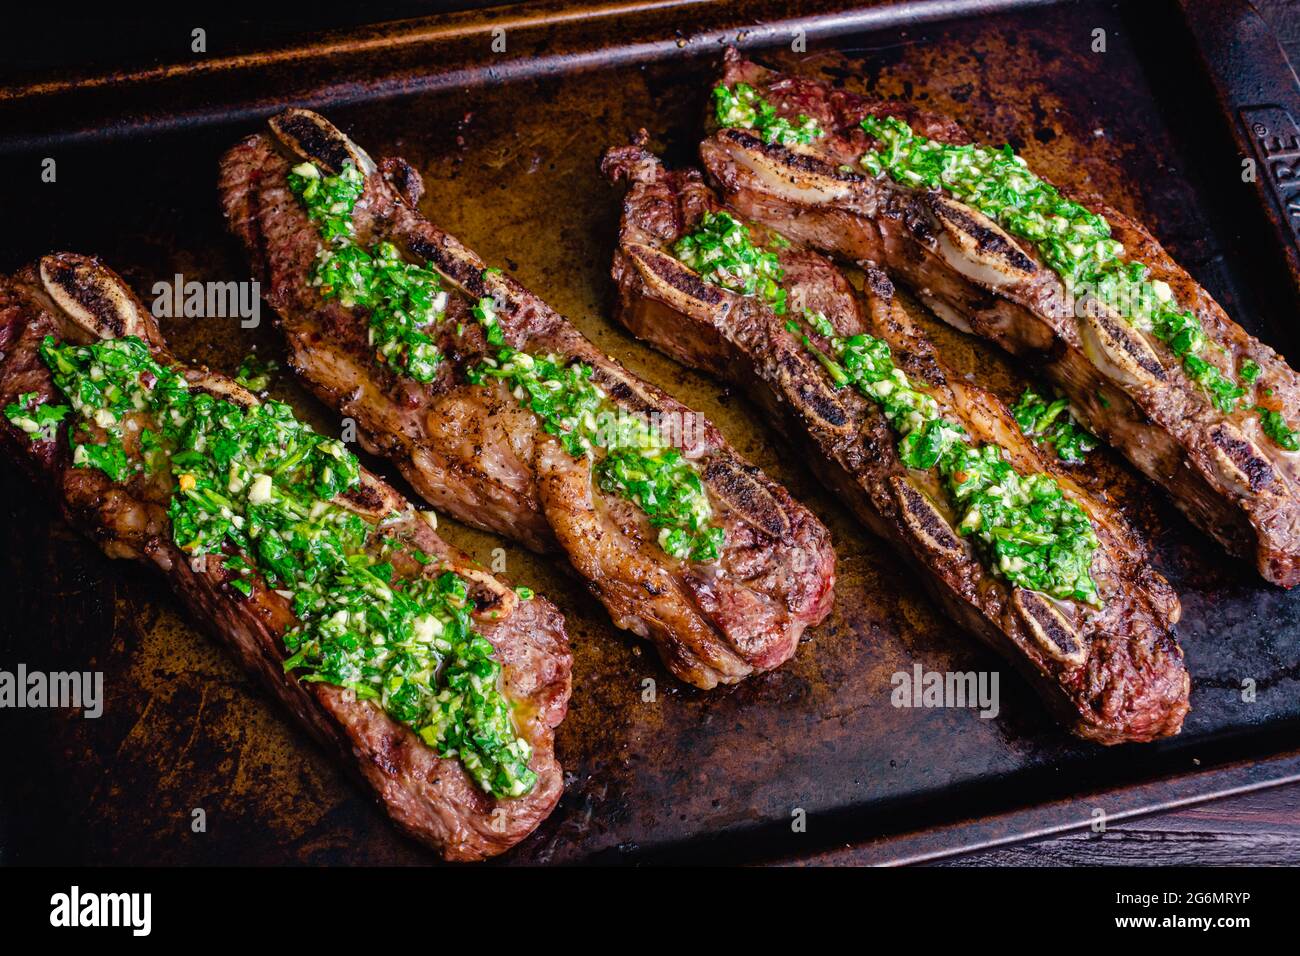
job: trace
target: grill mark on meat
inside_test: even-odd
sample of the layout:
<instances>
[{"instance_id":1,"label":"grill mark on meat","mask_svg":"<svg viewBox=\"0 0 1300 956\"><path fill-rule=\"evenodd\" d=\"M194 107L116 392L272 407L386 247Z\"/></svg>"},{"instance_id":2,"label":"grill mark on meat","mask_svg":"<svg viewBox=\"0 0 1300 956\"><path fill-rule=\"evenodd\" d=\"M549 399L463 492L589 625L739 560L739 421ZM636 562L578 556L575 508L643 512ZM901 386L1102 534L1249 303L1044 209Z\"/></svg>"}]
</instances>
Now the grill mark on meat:
<instances>
[{"instance_id":1,"label":"grill mark on meat","mask_svg":"<svg viewBox=\"0 0 1300 956\"><path fill-rule=\"evenodd\" d=\"M805 366L792 360L785 354L778 359L783 374L786 378L797 381L796 388L799 396L798 407L808 413L823 426L836 431L842 431L849 422L848 414L829 387L819 380L804 375Z\"/></svg>"},{"instance_id":2,"label":"grill mark on meat","mask_svg":"<svg viewBox=\"0 0 1300 956\"><path fill-rule=\"evenodd\" d=\"M1213 443L1244 477L1249 490L1256 492L1269 485L1274 479L1274 472L1266 460L1259 455L1254 445L1225 426L1219 426L1210 430L1210 438Z\"/></svg>"},{"instance_id":3,"label":"grill mark on meat","mask_svg":"<svg viewBox=\"0 0 1300 956\"><path fill-rule=\"evenodd\" d=\"M509 536L538 551L560 550L619 625L654 641L666 665L680 678L705 689L777 666L793 654L805 629L829 614L835 562L827 530L782 487L738 457L712 424L623 368L588 343L565 319L504 273L485 273L486 263L416 211L419 175L399 159L383 159L379 175L369 176L354 219L359 243L388 239L443 274L457 314L432 331L445 355L435 382L422 387L392 375L365 346L365 314L322 299L308 277L319 244L313 226L284 184L289 165L302 159L301 144L254 135L232 149L222 161L222 195L229 227L243 241L291 348L291 364L318 397L358 420L358 432L394 462L423 498L463 520ZM665 556L645 515L620 498L592 494L589 462L573 459L500 384L469 385L463 371L484 357L487 347L463 300L492 297L508 345L590 364L594 380L621 411L669 421L695 421L700 447L683 450L696 461L728 540L718 567L696 568ZM451 331L463 321L465 336Z\"/></svg>"},{"instance_id":4,"label":"grill mark on meat","mask_svg":"<svg viewBox=\"0 0 1300 956\"><path fill-rule=\"evenodd\" d=\"M644 407L645 403L642 398L632 387L629 383L621 379L601 379L608 397L619 404L634 402Z\"/></svg>"},{"instance_id":5,"label":"grill mark on meat","mask_svg":"<svg viewBox=\"0 0 1300 956\"><path fill-rule=\"evenodd\" d=\"M327 173L337 174L346 163L356 159L345 140L316 121L314 114L300 110L288 110L271 120L281 135L292 138L304 152L312 156L319 166L323 167Z\"/></svg>"},{"instance_id":6,"label":"grill mark on meat","mask_svg":"<svg viewBox=\"0 0 1300 956\"><path fill-rule=\"evenodd\" d=\"M811 174L828 177L845 183L856 184L863 182L865 177L851 170L845 170L834 164L825 162L814 156L792 150L775 143L769 144L761 138L741 129L730 128L721 131L720 136L744 148L760 151L774 162L798 174Z\"/></svg>"},{"instance_id":7,"label":"grill mark on meat","mask_svg":"<svg viewBox=\"0 0 1300 956\"><path fill-rule=\"evenodd\" d=\"M490 297L490 292L480 270L472 268L466 259L452 254L443 243L435 242L422 235L416 235L410 238L408 246L412 254L423 259L464 289L468 295L475 298Z\"/></svg>"},{"instance_id":8,"label":"grill mark on meat","mask_svg":"<svg viewBox=\"0 0 1300 956\"><path fill-rule=\"evenodd\" d=\"M505 604L504 595L499 593L485 591L474 596L474 604L480 613L485 613L501 607Z\"/></svg>"},{"instance_id":9,"label":"grill mark on meat","mask_svg":"<svg viewBox=\"0 0 1300 956\"><path fill-rule=\"evenodd\" d=\"M172 539L166 506L172 491L155 477L139 475L118 486L97 470L73 467L66 440L34 441L6 420L0 418L0 447L51 497L59 513L112 557L144 561L159 569L195 619L221 641L343 766L364 782L397 825L450 860L479 860L505 851L524 838L551 812L561 796L564 778L554 755L554 731L567 711L572 663L560 613L542 597L521 603L507 587L445 544L392 489L363 469L361 486L338 501L376 520L395 510L402 515L379 532L385 536L401 532L437 561L430 567L451 570L466 578L477 606L500 613L496 619L476 616L476 626L493 645L503 668L503 688L519 714L519 730L534 749L530 764L539 777L534 790L521 798L498 800L480 790L455 758L442 758L373 702L358 701L351 691L321 683L303 682L283 671L283 633L296 622L289 603L257 578L250 598L231 588L220 556L197 571ZM0 407L29 391L48 401L58 395L38 350L45 335L75 341L112 333L100 316L65 312L41 293L41 270L32 265L11 279L0 277L0 341L6 344L0 363ZM230 381L205 370L186 369L193 387L251 403L256 399ZM94 260L62 254L53 258L65 264L82 263L103 290L116 283L114 295L133 296L119 278ZM165 347L152 316L140 310L141 333L163 364L178 365Z\"/></svg>"},{"instance_id":10,"label":"grill mark on meat","mask_svg":"<svg viewBox=\"0 0 1300 956\"><path fill-rule=\"evenodd\" d=\"M1032 273L1038 270L1036 264L1030 259L1001 232L978 221L969 211L955 203L940 201L938 194L927 194L931 211L937 216L947 220L974 240L978 249L982 252L992 254L1004 260L1009 267L1019 271Z\"/></svg>"},{"instance_id":11,"label":"grill mark on meat","mask_svg":"<svg viewBox=\"0 0 1300 956\"><path fill-rule=\"evenodd\" d=\"M370 511L376 510L384 504L384 500L376 488L367 483L362 483L345 492L343 496L360 508Z\"/></svg>"},{"instance_id":12,"label":"grill mark on meat","mask_svg":"<svg viewBox=\"0 0 1300 956\"><path fill-rule=\"evenodd\" d=\"M906 524L927 550L947 558L967 558L965 550L950 526L930 501L906 479L896 475L891 481L897 497L900 510Z\"/></svg>"},{"instance_id":13,"label":"grill mark on meat","mask_svg":"<svg viewBox=\"0 0 1300 956\"><path fill-rule=\"evenodd\" d=\"M704 474L705 480L719 488L728 501L741 508L754 524L778 541L786 537L791 531L789 518L772 495L756 477L760 470L752 466L738 467L735 462L725 459L715 459L706 466Z\"/></svg>"},{"instance_id":14,"label":"grill mark on meat","mask_svg":"<svg viewBox=\"0 0 1300 956\"><path fill-rule=\"evenodd\" d=\"M886 300L894 298L895 290L886 273L878 269L866 269L865 273L868 289L877 296Z\"/></svg>"},{"instance_id":15,"label":"grill mark on meat","mask_svg":"<svg viewBox=\"0 0 1300 956\"><path fill-rule=\"evenodd\" d=\"M1093 325L1100 340L1114 359L1116 350L1120 352L1133 364L1157 381L1163 382L1167 380L1165 369L1154 353L1137 332L1122 325L1120 321L1098 308L1085 316L1084 321Z\"/></svg>"},{"instance_id":16,"label":"grill mark on meat","mask_svg":"<svg viewBox=\"0 0 1300 956\"><path fill-rule=\"evenodd\" d=\"M76 263L50 256L43 270L50 280L66 293L68 297L84 308L116 337L125 334L127 326L126 320L120 313L118 304L109 297L102 288L87 279L85 272Z\"/></svg>"},{"instance_id":17,"label":"grill mark on meat","mask_svg":"<svg viewBox=\"0 0 1300 956\"><path fill-rule=\"evenodd\" d=\"M1146 547L1118 513L1090 498L1021 434L1009 411L993 395L948 374L934 347L895 301L892 282L878 268L865 268L865 310L843 276L820 254L794 249L779 251L789 309L821 311L841 337L866 332L885 338L900 366L975 438L1001 443L1018 467L1051 474L1091 517L1101 544L1092 568L1106 605L1099 609L1053 601L1040 594L1017 589L987 572L936 501L944 496L933 473L909 471L899 459L898 439L878 405L848 387L830 391L822 366L761 300L720 290L724 303L686 297L683 283L664 284L631 263L654 261L642 248L667 253L705 211L725 208L745 222L740 210L722 206L695 170L668 171L640 145L609 150L602 165L609 178L629 180L612 272L618 288L618 318L637 336L675 357L747 389L786 434L806 448L812 466L842 501L907 559L947 612L1013 663L1075 734L1105 744L1150 740L1178 733L1187 710L1190 681L1172 630L1181 610L1170 586L1150 566ZM663 224L678 222L677 232L664 233Z\"/></svg>"},{"instance_id":18,"label":"grill mark on meat","mask_svg":"<svg viewBox=\"0 0 1300 956\"><path fill-rule=\"evenodd\" d=\"M381 160L380 167L386 180L396 189L406 203L413 208L417 206L424 193L424 183L417 171L404 160L390 157Z\"/></svg>"},{"instance_id":19,"label":"grill mark on meat","mask_svg":"<svg viewBox=\"0 0 1300 956\"><path fill-rule=\"evenodd\" d=\"M665 256L657 256L652 259L644 258L637 260L645 263L662 279L686 295L712 305L721 303L725 300L720 290L715 286L704 282L698 274L682 265L679 261Z\"/></svg>"},{"instance_id":20,"label":"grill mark on meat","mask_svg":"<svg viewBox=\"0 0 1300 956\"><path fill-rule=\"evenodd\" d=\"M1045 597L1038 593L1017 589L1012 597L1017 610L1042 647L1054 658L1075 667L1082 665L1087 658L1087 649L1079 635Z\"/></svg>"}]
</instances>

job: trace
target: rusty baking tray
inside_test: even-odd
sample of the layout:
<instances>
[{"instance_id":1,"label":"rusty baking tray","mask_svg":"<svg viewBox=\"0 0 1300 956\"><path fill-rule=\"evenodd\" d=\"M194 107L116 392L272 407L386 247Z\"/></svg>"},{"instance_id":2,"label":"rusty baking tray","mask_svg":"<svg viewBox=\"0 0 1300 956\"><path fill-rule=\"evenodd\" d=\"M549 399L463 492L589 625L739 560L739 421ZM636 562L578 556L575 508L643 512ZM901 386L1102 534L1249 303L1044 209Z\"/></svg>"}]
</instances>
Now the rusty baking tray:
<instances>
[{"instance_id":1,"label":"rusty baking tray","mask_svg":"<svg viewBox=\"0 0 1300 956\"><path fill-rule=\"evenodd\" d=\"M1152 229L1246 327L1287 353L1298 351L1285 204L1241 176L1241 117L1285 116L1295 83L1274 43L1232 48L1230 30L1255 26L1243 4L1184 1L1032 3L948 0L842 8L814 2L648 2L573 7L544 4L474 11L324 35L304 44L106 77L56 78L0 90L0 154L6 221L0 263L7 271L54 247L100 253L148 296L156 281L243 279L246 270L219 217L214 179L219 152L284 103L320 108L376 156L399 152L425 173L429 215L543 295L618 359L712 417L741 451L782 480L832 528L841 572L835 611L783 669L728 690L702 693L678 684L559 569L491 536L444 522L447 538L552 597L567 613L576 659L573 705L556 744L569 777L561 807L505 862L712 861L894 862L927 859L1300 777L1300 596L1264 586L1244 563L1228 559L1112 455L1098 453L1089 477L1145 528L1186 609L1180 631L1194 680L1193 711L1179 739L1106 750L1067 739L1017 678L934 610L910 575L820 486L742 398L638 345L608 319L613 295L608 273L620 201L595 170L601 151L646 126L674 164L691 162L709 82L724 42L738 42L766 60L953 112L992 141L1009 141L1050 177L1097 189ZM403 838L212 642L198 634L147 572L110 563L51 517L11 469L2 467L4 616L0 626L0 667L104 672L107 704L98 721L59 711L5 711L0 739L0 860L21 863L421 863L432 856ZM925 670L1000 672L1000 714L987 720L968 709L893 708L892 674ZM177 353L231 371L247 350L279 354L269 323L250 331L234 320L171 320L164 325ZM996 354L927 322L959 365L1013 397L1024 383ZM326 429L338 423L283 377L274 390ZM57 160L57 182L39 181L44 158ZM207 831L190 825L201 807Z\"/></svg>"}]
</instances>

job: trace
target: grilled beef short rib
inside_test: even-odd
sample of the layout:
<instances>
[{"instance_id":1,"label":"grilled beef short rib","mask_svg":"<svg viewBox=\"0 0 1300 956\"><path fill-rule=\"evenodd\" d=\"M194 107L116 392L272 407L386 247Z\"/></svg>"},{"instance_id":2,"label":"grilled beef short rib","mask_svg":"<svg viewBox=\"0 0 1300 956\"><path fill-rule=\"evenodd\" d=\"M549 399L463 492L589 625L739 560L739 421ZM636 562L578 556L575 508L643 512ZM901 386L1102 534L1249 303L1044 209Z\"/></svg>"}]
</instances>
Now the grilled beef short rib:
<instances>
[{"instance_id":1,"label":"grilled beef short rib","mask_svg":"<svg viewBox=\"0 0 1300 956\"><path fill-rule=\"evenodd\" d=\"M320 744L368 787L385 811L403 829L450 860L473 861L502 853L527 836L554 808L563 790L562 772L554 753L554 731L566 715L571 683L571 657L561 614L544 598L521 601L514 591L445 543L394 489L364 470L359 485L335 501L373 523L397 513L384 527L409 539L434 560L429 567L454 571L469 582L477 629L490 641L503 668L502 690L515 709L519 732L533 748L530 766L539 778L531 792L514 799L496 799L479 788L456 757L443 758L373 701L358 701L352 692L326 683L307 683L284 671L283 633L296 623L289 600L258 579L249 597L229 585L234 576L215 555L197 568L173 540L167 507L173 492L171 477L138 475L118 484L98 469L74 467L64 422L52 440L36 439L0 417L0 445L51 498L57 511L113 558L133 559L158 569L199 625L215 635ZM0 284L0 408L31 392L39 402L64 402L37 350L45 337L82 343L132 334L145 340L159 363L182 369L190 386L247 406L257 399L230 379L201 368L183 368L167 350L155 320L120 278L96 259L57 253Z\"/></svg>"},{"instance_id":2,"label":"grilled beef short rib","mask_svg":"<svg viewBox=\"0 0 1300 956\"><path fill-rule=\"evenodd\" d=\"M866 270L862 299L839 270L821 255L792 246L779 252L789 313L822 312L842 337L865 332L886 339L901 367L974 437L1001 445L1020 471L1051 473L1091 519L1101 543L1092 569L1105 605L1099 609L1011 586L986 571L966 540L956 533L946 499L933 474L908 469L899 459L896 436L878 406L851 388L833 389L819 363L765 302L708 284L670 254L674 243L721 205L696 170L668 171L641 143L608 151L602 167L610 178L629 182L613 269L620 319L633 333L675 358L744 388L866 525L898 550L952 618L986 642L1024 673L1059 719L1078 736L1107 744L1150 740L1178 733L1188 708L1189 678L1172 629L1181 611L1177 598L1163 578L1150 568L1142 542L1118 513L1090 496L1040 455L996 396L948 372L933 346L895 300L891 281L879 270Z\"/></svg>"},{"instance_id":3,"label":"grilled beef short rib","mask_svg":"<svg viewBox=\"0 0 1300 956\"><path fill-rule=\"evenodd\" d=\"M311 112L291 110L271 120L271 132L251 136L230 150L221 165L221 192L229 227L243 244L287 341L291 366L323 402L356 420L362 446L391 459L423 498L467 523L508 536L535 551L562 553L618 625L654 642L667 666L680 678L705 689L777 667L793 654L803 631L829 614L835 561L826 528L782 487L736 454L713 425L596 349L568 321L512 279L494 270L419 213L421 177L400 158L375 163L331 124ZM553 353L592 366L595 381L622 410L656 422L691 422L693 456L727 540L719 561L705 563L671 559L657 543L655 530L634 506L595 489L590 460L573 457L501 383L470 384L464 373L484 357L486 345L466 303L494 297L508 346L536 353ZM396 374L373 355L365 312L324 298L310 278L320 243L316 229L285 182L290 168L306 158L330 175L350 161L366 174L365 190L352 217L358 243L391 240L414 260L431 264L453 288L445 319L431 331L445 357L428 385Z\"/></svg>"},{"instance_id":4,"label":"grilled beef short rib","mask_svg":"<svg viewBox=\"0 0 1300 956\"><path fill-rule=\"evenodd\" d=\"M805 146L771 145L747 129L718 129L701 145L701 160L725 201L748 216L808 245L851 261L873 263L906 284L942 319L993 342L1031 363L1070 397L1073 411L1088 429L1114 446L1150 479L1163 486L1186 516L1233 554L1251 559L1264 579L1289 588L1300 581L1300 453L1286 451L1266 437L1257 414L1245 407L1225 416L1187 373L1166 345L1104 309L1069 308L1062 280L1028 248L980 213L940 192L904 189L885 177L871 177L858 162L873 144L858 124L869 115L899 118L929 140L957 145L972 142L968 134L950 118L920 111L914 105L868 99L806 78L777 74L742 58L734 49L727 52L722 84L748 83L784 117L811 116L826 133ZM1222 355L1232 370L1251 360L1261 369L1254 386L1256 398L1294 418L1300 411L1300 378L1275 351L1248 334L1177 264L1143 226L1102 203L1074 197L1107 220L1131 259L1148 265L1151 279L1166 282L1178 304L1191 310L1206 331L1209 358Z\"/></svg>"}]
</instances>

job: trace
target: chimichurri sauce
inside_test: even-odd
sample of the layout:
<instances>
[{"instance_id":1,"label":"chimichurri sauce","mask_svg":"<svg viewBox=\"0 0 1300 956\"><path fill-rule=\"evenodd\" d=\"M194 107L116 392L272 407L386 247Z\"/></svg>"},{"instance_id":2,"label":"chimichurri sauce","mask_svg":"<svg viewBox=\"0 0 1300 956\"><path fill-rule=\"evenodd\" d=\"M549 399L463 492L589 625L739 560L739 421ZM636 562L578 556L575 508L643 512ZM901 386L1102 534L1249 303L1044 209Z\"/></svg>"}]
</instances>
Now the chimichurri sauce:
<instances>
[{"instance_id":1,"label":"chimichurri sauce","mask_svg":"<svg viewBox=\"0 0 1300 956\"><path fill-rule=\"evenodd\" d=\"M155 361L144 342L133 336L81 346L45 339L40 352L68 406L35 405L29 397L5 408L6 417L36 437L44 423L75 415L69 435L76 467L97 468L119 483L142 474L168 479L173 491L168 507L174 542L191 557L220 556L232 587L251 596L257 578L290 599L298 623L282 637L289 654L283 666L306 681L321 681L351 690L359 699L376 701L392 718L408 725L441 756L458 758L480 788L500 798L529 793L536 781L529 744L517 734L509 705L499 688L500 667L491 644L474 628L466 582L450 571L407 577L397 575L392 558L403 554L426 566L436 560L333 501L360 481L360 465L339 441L321 436L296 419L289 406L272 400L249 408L191 387L180 373Z\"/></svg>"},{"instance_id":2,"label":"chimichurri sauce","mask_svg":"<svg viewBox=\"0 0 1300 956\"><path fill-rule=\"evenodd\" d=\"M804 320L830 343L831 355L818 347L793 318L786 325L819 360L837 389L851 384L882 408L888 421L901 436L899 456L909 469L938 469L955 510L962 516L957 531L976 540L990 570L1017 586L1095 605L1101 602L1090 568L1099 541L1083 509L1065 496L1055 480L1043 474L1021 475L1008 463L1001 448L991 445L973 447L962 426L942 416L936 400L913 386L905 373L894 364L887 342L865 334L841 339L823 314L805 312ZM785 311L784 273L775 254L756 246L747 227L725 212L705 214L698 228L674 244L674 253L706 281L740 293L761 297L778 315Z\"/></svg>"},{"instance_id":3,"label":"chimichurri sauce","mask_svg":"<svg viewBox=\"0 0 1300 956\"><path fill-rule=\"evenodd\" d=\"M720 85L711 92L717 122L724 127L753 129L768 143L788 146L798 144L807 145L824 132L815 120L801 113L794 124L777 114L773 106L748 84L738 83L732 88Z\"/></svg>"},{"instance_id":4,"label":"chimichurri sauce","mask_svg":"<svg viewBox=\"0 0 1300 956\"><path fill-rule=\"evenodd\" d=\"M1167 283L1149 278L1150 269L1142 263L1124 259L1125 247L1111 236L1111 228L1106 219L1062 195L1056 188L1035 175L1009 145L999 151L976 145L947 145L918 135L900 118L868 116L861 125L882 147L864 154L860 163L875 176L885 174L909 188L943 189L996 222L1014 236L1027 240L1073 295L1089 294L1106 303L1113 303L1127 321L1163 342L1181 360L1185 374L1203 388L1217 409L1228 414L1241 407L1260 415L1262 429L1276 444L1289 451L1300 450L1300 432L1289 428L1283 415L1258 405L1248 397L1261 370L1251 359L1243 362L1234 377L1204 357L1209 343L1203 326L1192 311L1179 305Z\"/></svg>"},{"instance_id":5,"label":"chimichurri sauce","mask_svg":"<svg viewBox=\"0 0 1300 956\"><path fill-rule=\"evenodd\" d=\"M1096 439L1076 423L1069 410L1069 401L1064 398L1057 398L1051 401L1040 395L1032 388L1027 388L1012 410L1014 416L1023 433L1039 444L1048 443L1061 460L1071 464L1078 464L1084 462L1086 454L1097 447Z\"/></svg>"},{"instance_id":6,"label":"chimichurri sauce","mask_svg":"<svg viewBox=\"0 0 1300 956\"><path fill-rule=\"evenodd\" d=\"M493 298L483 297L469 309L480 326L493 353L466 373L472 383L499 378L573 457L592 456L598 487L634 503L658 531L657 544L671 557L701 562L717 561L725 542L725 529L712 524L713 510L698 470L651 425L634 416L622 415L592 379L593 368L552 355L536 355L506 346ZM338 299L345 307L362 306L370 310L371 340L381 358L418 381L430 381L441 358L431 338L421 330L444 317L447 300L433 267L407 263L393 244L381 242L368 251L355 244L352 217L356 201L364 191L365 179L349 162L337 176L324 176L312 163L303 163L289 173L289 184L320 231L322 247L312 278L326 298Z\"/></svg>"},{"instance_id":7,"label":"chimichurri sauce","mask_svg":"<svg viewBox=\"0 0 1300 956\"><path fill-rule=\"evenodd\" d=\"M441 356L432 337L425 330L443 318L448 300L435 269L406 262L392 243L379 242L366 249L355 241L353 210L364 189L364 176L349 162L337 176L323 176L313 163L302 163L290 172L287 183L319 230L322 245L311 278L326 298L336 299L346 307L361 306L369 311L369 339L378 357L402 374L421 382L432 381Z\"/></svg>"},{"instance_id":8,"label":"chimichurri sauce","mask_svg":"<svg viewBox=\"0 0 1300 956\"><path fill-rule=\"evenodd\" d=\"M1065 495L1056 480L1045 474L1022 475L1007 461L1003 449L993 443L974 446L962 426L942 415L935 399L916 388L894 362L887 342L866 334L840 338L822 313L805 313L805 322L829 342L831 355L820 349L793 319L787 326L822 363L836 388L850 384L880 406L891 426L902 436L898 446L900 459L909 469L937 469L958 519L957 533L975 539L989 569L1015 586L1098 606L1102 603L1090 570L1099 542L1084 509Z\"/></svg>"}]
</instances>

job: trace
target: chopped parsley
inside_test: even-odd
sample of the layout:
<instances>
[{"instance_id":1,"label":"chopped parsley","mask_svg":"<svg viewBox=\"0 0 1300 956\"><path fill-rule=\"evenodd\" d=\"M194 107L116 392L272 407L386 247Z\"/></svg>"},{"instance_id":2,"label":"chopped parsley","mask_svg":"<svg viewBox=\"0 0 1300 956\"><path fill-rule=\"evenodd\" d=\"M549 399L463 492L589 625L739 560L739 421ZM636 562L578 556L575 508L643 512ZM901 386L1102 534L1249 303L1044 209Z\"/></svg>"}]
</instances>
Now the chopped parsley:
<instances>
[{"instance_id":1,"label":"chopped parsley","mask_svg":"<svg viewBox=\"0 0 1300 956\"><path fill-rule=\"evenodd\" d=\"M251 392L260 393L265 391L269 388L272 377L278 368L278 364L273 360L262 361L253 353L248 353L241 362L234 377L235 382Z\"/></svg>"},{"instance_id":2,"label":"chopped parsley","mask_svg":"<svg viewBox=\"0 0 1300 956\"><path fill-rule=\"evenodd\" d=\"M695 467L653 427L635 415L620 414L592 379L593 367L581 362L568 363L559 355L537 355L503 346L494 356L469 369L468 379L475 384L495 378L507 384L517 401L536 415L544 431L556 437L568 453L575 458L590 456L595 460L594 474L601 491L618 495L636 505L657 529L659 546L673 558L704 562L717 560L725 542L725 529L711 523L713 512L706 489Z\"/></svg>"},{"instance_id":3,"label":"chopped parsley","mask_svg":"<svg viewBox=\"0 0 1300 956\"><path fill-rule=\"evenodd\" d=\"M32 437L33 441L53 437L53 431L71 410L69 406L36 402L36 392L28 392L20 395L16 401L6 406L3 412L9 421Z\"/></svg>"},{"instance_id":4,"label":"chopped parsley","mask_svg":"<svg viewBox=\"0 0 1300 956\"><path fill-rule=\"evenodd\" d=\"M644 422L636 435L615 429L612 440L601 442L596 417L610 415L612 407L605 395L590 382L592 368L580 363L566 366L556 356L536 357L506 346L494 299L482 296L470 309L494 355L468 372L471 382L494 378L506 380L515 396L537 415L545 431L556 436L574 458L603 451L594 473L601 489L632 501L647 515L665 552L676 558L711 562L719 557L725 536L722 528L710 525L712 511L704 486L693 466ZM312 278L325 297L339 300L346 307L361 306L370 309L370 340L380 358L417 381L430 382L442 357L432 339L423 330L444 317L448 297L433 266L410 264L392 242L377 242L368 252L354 241L353 209L364 188L364 177L352 164L345 164L339 176L322 176L315 164L303 163L289 173L289 185L319 229L323 245Z\"/></svg>"},{"instance_id":5,"label":"chopped parsley","mask_svg":"<svg viewBox=\"0 0 1300 956\"><path fill-rule=\"evenodd\" d=\"M500 665L489 642L474 629L466 582L452 572L398 577L392 558L414 552L398 529L386 532L334 500L361 480L359 462L339 441L321 436L298 420L288 406L272 400L249 408L191 387L179 372L156 361L140 338L128 337L79 346L45 338L40 353L77 416L71 437L78 466L99 468L117 482L138 471L169 478L173 489L168 511L175 543L190 556L220 555L231 586L247 596L253 593L257 573L266 585L290 596L297 623L283 635L286 671L296 671L302 679L346 688L409 726L443 757L456 757L481 788L497 797L516 797L533 789L537 776L528 766L532 748L516 732L509 703L499 689Z\"/></svg>"},{"instance_id":6,"label":"chopped parsley","mask_svg":"<svg viewBox=\"0 0 1300 956\"><path fill-rule=\"evenodd\" d=\"M975 447L961 425L943 416L935 399L914 386L904 371L894 363L888 343L866 333L841 339L823 314L805 312L806 323L829 343L829 354L819 347L794 319L786 325L822 363L836 389L850 384L878 405L893 428L902 436L898 446L900 459L908 468L938 471L958 519L957 533L974 539L990 571L1016 586L1098 606L1102 603L1090 570L1099 542L1085 511L1065 495L1056 480L1045 474L1022 475L1007 461L1003 449L990 443Z\"/></svg>"},{"instance_id":7,"label":"chopped parsley","mask_svg":"<svg viewBox=\"0 0 1300 956\"><path fill-rule=\"evenodd\" d=\"M1027 388L1012 411L1017 422L1025 435L1038 441L1050 443L1060 459L1071 464L1083 463L1086 454L1097 447L1096 439L1077 424L1069 410L1069 401L1064 398L1058 398L1050 402L1032 388Z\"/></svg>"},{"instance_id":8,"label":"chopped parsley","mask_svg":"<svg viewBox=\"0 0 1300 956\"><path fill-rule=\"evenodd\" d=\"M447 297L436 269L407 262L391 242L377 242L368 250L356 243L352 218L355 205L364 190L365 178L349 161L337 176L323 176L313 163L299 164L288 175L288 184L318 228L322 244L311 278L326 299L337 299L344 307L363 307L369 311L369 340L379 357L401 374L424 383L432 381L442 354L426 330L445 316Z\"/></svg>"},{"instance_id":9,"label":"chopped parsley","mask_svg":"<svg viewBox=\"0 0 1300 956\"><path fill-rule=\"evenodd\" d=\"M738 83L732 88L720 85L713 89L712 96L716 119L720 126L755 130L766 143L787 146L798 144L806 145L824 132L815 120L803 114L799 114L796 125L778 115L774 107L747 84Z\"/></svg>"},{"instance_id":10,"label":"chopped parsley","mask_svg":"<svg viewBox=\"0 0 1300 956\"><path fill-rule=\"evenodd\" d=\"M1287 452L1300 450L1300 433L1288 427L1285 417L1280 412L1258 405L1254 409L1259 415L1262 428L1266 435Z\"/></svg>"},{"instance_id":11,"label":"chopped parsley","mask_svg":"<svg viewBox=\"0 0 1300 956\"><path fill-rule=\"evenodd\" d=\"M701 219L696 229L676 242L672 250L677 259L699 274L703 280L744 295L759 295L779 316L786 312L786 291L781 285L784 274L776 254L754 244L748 228L726 212L707 212Z\"/></svg>"},{"instance_id":12,"label":"chopped parsley","mask_svg":"<svg viewBox=\"0 0 1300 956\"><path fill-rule=\"evenodd\" d=\"M1150 279L1147 265L1124 259L1124 246L1112 237L1107 219L1068 198L1033 173L1009 145L997 150L975 145L948 145L919 136L900 118L869 116L860 124L882 147L864 154L860 163L874 175L888 174L894 181L910 188L944 189L1031 244L1072 295L1090 295L1120 312L1132 325L1157 337L1181 361L1186 375L1203 388L1214 405L1224 413L1252 406L1246 392L1258 376L1260 367L1251 361L1243 365L1240 385L1227 373L1203 357L1207 344L1206 332L1194 313L1178 305L1167 282ZM1278 412L1278 418L1263 430L1282 447L1300 440Z\"/></svg>"},{"instance_id":13,"label":"chopped parsley","mask_svg":"<svg viewBox=\"0 0 1300 956\"><path fill-rule=\"evenodd\" d=\"M505 342L504 335L496 311L496 305L495 300L489 297L482 297L471 309L471 314L483 329L487 343L492 346L503 346Z\"/></svg>"}]
</instances>

